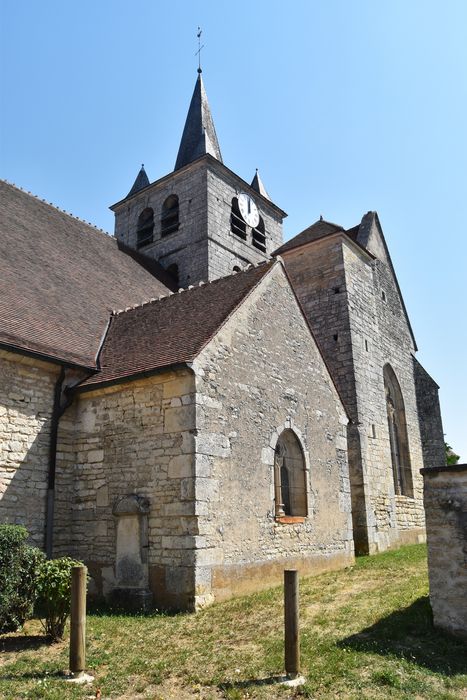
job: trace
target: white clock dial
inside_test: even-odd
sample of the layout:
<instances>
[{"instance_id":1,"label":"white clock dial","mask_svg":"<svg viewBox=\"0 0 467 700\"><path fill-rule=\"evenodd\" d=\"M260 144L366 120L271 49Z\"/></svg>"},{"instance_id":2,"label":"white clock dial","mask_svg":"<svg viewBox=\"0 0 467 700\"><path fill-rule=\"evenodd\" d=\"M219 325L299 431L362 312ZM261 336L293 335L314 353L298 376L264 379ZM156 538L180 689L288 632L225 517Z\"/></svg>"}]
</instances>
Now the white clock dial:
<instances>
[{"instance_id":1,"label":"white clock dial","mask_svg":"<svg viewBox=\"0 0 467 700\"><path fill-rule=\"evenodd\" d=\"M258 210L256 205L254 201L248 194L244 193L240 193L238 196L238 203L241 215L245 222L254 229L259 224L260 218Z\"/></svg>"}]
</instances>

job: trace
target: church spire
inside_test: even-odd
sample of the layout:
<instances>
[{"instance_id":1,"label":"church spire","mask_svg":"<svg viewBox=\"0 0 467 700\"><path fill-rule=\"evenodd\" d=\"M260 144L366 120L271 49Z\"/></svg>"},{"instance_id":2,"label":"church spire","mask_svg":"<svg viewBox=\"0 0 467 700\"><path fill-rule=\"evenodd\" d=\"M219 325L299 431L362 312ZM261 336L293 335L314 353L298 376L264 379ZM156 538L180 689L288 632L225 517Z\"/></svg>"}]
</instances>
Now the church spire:
<instances>
[{"instance_id":1,"label":"church spire","mask_svg":"<svg viewBox=\"0 0 467 700\"><path fill-rule=\"evenodd\" d=\"M148 177L144 168L144 164L142 164L141 168L136 178L132 187L127 196L128 197L134 194L150 184Z\"/></svg>"},{"instance_id":2,"label":"church spire","mask_svg":"<svg viewBox=\"0 0 467 700\"><path fill-rule=\"evenodd\" d=\"M188 112L174 169L177 170L203 155L208 153L222 162L222 158L212 117L201 73L201 68L198 68L198 76Z\"/></svg>"},{"instance_id":3,"label":"church spire","mask_svg":"<svg viewBox=\"0 0 467 700\"><path fill-rule=\"evenodd\" d=\"M266 190L259 174L258 168L255 174L255 175L251 183L251 187L264 197L270 201L270 197Z\"/></svg>"}]
</instances>

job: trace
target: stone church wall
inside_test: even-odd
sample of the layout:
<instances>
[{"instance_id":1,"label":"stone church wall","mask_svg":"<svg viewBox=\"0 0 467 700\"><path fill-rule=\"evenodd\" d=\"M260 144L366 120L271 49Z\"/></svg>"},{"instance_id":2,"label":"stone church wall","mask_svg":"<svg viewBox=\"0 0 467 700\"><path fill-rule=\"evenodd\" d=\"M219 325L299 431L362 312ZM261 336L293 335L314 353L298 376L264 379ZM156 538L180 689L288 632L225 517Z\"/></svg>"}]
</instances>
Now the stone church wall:
<instances>
[{"instance_id":1,"label":"stone church wall","mask_svg":"<svg viewBox=\"0 0 467 700\"><path fill-rule=\"evenodd\" d=\"M443 466L446 462L446 455L439 397L439 387L418 361L417 359L413 358L414 375L418 415L422 440L423 462L425 468Z\"/></svg>"},{"instance_id":2,"label":"stone church wall","mask_svg":"<svg viewBox=\"0 0 467 700\"><path fill-rule=\"evenodd\" d=\"M235 593L246 592L280 582L284 567L295 566L304 573L314 573L347 565L353 561L353 548L346 436L347 418L337 393L315 345L281 267L277 265L201 354L195 364L197 379L196 495L199 518L200 549L197 553L197 590L200 598L223 598ZM306 458L308 516L283 522L276 519L274 509L274 451L279 435L286 428L291 428L299 438Z\"/></svg>"},{"instance_id":3,"label":"stone church wall","mask_svg":"<svg viewBox=\"0 0 467 700\"><path fill-rule=\"evenodd\" d=\"M352 488L353 522L356 551L378 551L400 543L418 541L424 537L422 490L419 468L423 465L419 423L413 372L413 344L394 280L387 264L372 260L366 253L341 236L331 236L284 255L286 267L327 362L332 372L351 419L348 429L349 464ZM389 440L383 370L386 363L391 365L399 381L405 404L414 491L413 498L395 495Z\"/></svg>"},{"instance_id":4,"label":"stone church wall","mask_svg":"<svg viewBox=\"0 0 467 700\"><path fill-rule=\"evenodd\" d=\"M430 590L430 598L435 626L450 632L467 638L467 464L443 466L437 468L423 469L428 552L428 563Z\"/></svg>"},{"instance_id":5,"label":"stone church wall","mask_svg":"<svg viewBox=\"0 0 467 700\"><path fill-rule=\"evenodd\" d=\"M416 541L424 538L424 523L422 485L419 470L423 463L413 370L413 355L414 347L400 299L390 268L385 262L378 260L370 262L351 245L344 242L343 251L347 293L351 305L350 322L353 364L356 385L357 407L356 417L363 476L365 487L365 499L368 533L368 548L371 553L399 544ZM393 368L401 388L405 406L413 487L413 497L395 494L390 447L383 373L383 368L387 363Z\"/></svg>"},{"instance_id":6,"label":"stone church wall","mask_svg":"<svg viewBox=\"0 0 467 700\"><path fill-rule=\"evenodd\" d=\"M167 372L151 377L78 394L72 407L65 414L60 423L55 530L55 554L69 554L85 561L93 578L94 593L108 595L118 582L115 577L117 520L114 514L116 505L123 496L136 495L149 501L147 548L149 583L156 605L193 607L194 556L193 550L197 545L196 517L193 494L194 486L193 476L194 380L192 372Z\"/></svg>"},{"instance_id":7,"label":"stone church wall","mask_svg":"<svg viewBox=\"0 0 467 700\"><path fill-rule=\"evenodd\" d=\"M154 210L154 241L138 250L142 253L157 260L166 269L173 264L178 265L180 286L185 287L200 280L207 281L209 277L208 262L207 218L206 165L204 161L198 161L161 179L127 201L121 203L115 209L115 236L129 247L137 249L137 229L138 217L147 206ZM179 197L179 229L167 236L161 237L161 215L163 202L173 193Z\"/></svg>"},{"instance_id":8,"label":"stone church wall","mask_svg":"<svg viewBox=\"0 0 467 700\"><path fill-rule=\"evenodd\" d=\"M55 365L5 351L0 351L0 523L24 524L30 532L32 542L39 547L44 547L45 516L49 454L50 425L53 407L55 385L59 374L59 368Z\"/></svg>"},{"instance_id":9,"label":"stone church wall","mask_svg":"<svg viewBox=\"0 0 467 700\"><path fill-rule=\"evenodd\" d=\"M213 279L231 274L234 266L243 267L248 264L255 264L269 258L272 252L282 244L282 220L276 210L259 196L249 190L236 175L215 161L210 161L207 173L208 221L208 231L209 279ZM251 229L247 226L247 239L243 240L230 230L230 223L232 198L238 196L239 191L248 191L255 200L260 214L264 220L266 235L266 254L253 246L251 236Z\"/></svg>"}]
</instances>

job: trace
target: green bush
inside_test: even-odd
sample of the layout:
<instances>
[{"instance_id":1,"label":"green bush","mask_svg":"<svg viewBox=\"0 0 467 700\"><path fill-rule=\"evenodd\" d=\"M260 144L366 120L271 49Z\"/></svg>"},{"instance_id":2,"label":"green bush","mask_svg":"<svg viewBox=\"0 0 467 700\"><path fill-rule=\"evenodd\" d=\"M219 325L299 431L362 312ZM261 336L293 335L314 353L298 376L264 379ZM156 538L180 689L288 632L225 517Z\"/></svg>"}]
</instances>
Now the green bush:
<instances>
[{"instance_id":1,"label":"green bush","mask_svg":"<svg viewBox=\"0 0 467 700\"><path fill-rule=\"evenodd\" d=\"M81 563L70 558L65 557L46 561L40 567L37 586L38 594L36 606L36 613L42 620L42 624L46 634L54 641L62 639L67 618L70 611L71 583L71 571L74 566L82 565Z\"/></svg>"},{"instance_id":2,"label":"green bush","mask_svg":"<svg viewBox=\"0 0 467 700\"><path fill-rule=\"evenodd\" d=\"M27 544L28 533L25 527L15 525L0 525L0 633L15 631L20 628L31 614L36 596L36 587L39 567L44 559L44 554L38 549Z\"/></svg>"}]
</instances>

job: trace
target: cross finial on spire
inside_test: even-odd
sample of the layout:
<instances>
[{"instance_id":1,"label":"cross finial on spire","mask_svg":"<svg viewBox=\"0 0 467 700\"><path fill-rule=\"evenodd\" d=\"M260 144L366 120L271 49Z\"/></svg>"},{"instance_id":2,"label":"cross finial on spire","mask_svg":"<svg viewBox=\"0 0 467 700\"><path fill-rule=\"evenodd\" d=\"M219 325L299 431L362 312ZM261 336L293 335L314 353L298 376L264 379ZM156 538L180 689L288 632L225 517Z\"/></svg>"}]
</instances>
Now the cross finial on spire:
<instances>
[{"instance_id":1,"label":"cross finial on spire","mask_svg":"<svg viewBox=\"0 0 467 700\"><path fill-rule=\"evenodd\" d=\"M197 70L200 75L202 73L201 64L201 51L204 47L204 43L202 46L201 43L201 39L202 31L200 27L198 26L197 36L198 40L198 51L194 54L199 56L198 57L198 68Z\"/></svg>"}]
</instances>

